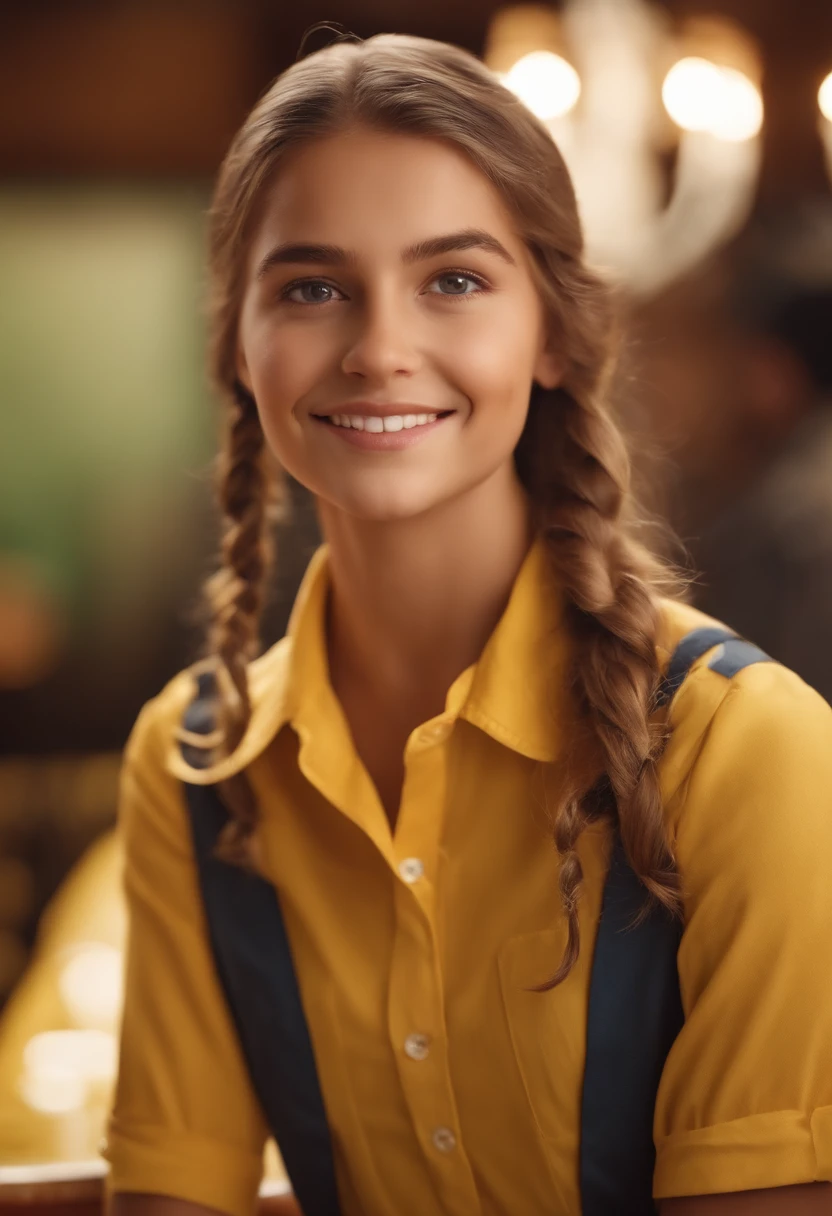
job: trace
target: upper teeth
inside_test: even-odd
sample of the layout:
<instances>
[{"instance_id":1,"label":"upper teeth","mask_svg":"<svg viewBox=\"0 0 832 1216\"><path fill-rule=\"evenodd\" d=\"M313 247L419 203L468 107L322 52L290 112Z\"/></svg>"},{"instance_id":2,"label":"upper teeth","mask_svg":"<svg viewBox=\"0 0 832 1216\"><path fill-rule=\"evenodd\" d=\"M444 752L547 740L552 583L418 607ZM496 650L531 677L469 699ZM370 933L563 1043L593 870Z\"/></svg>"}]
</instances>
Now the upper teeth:
<instances>
[{"instance_id":1,"label":"upper teeth","mask_svg":"<svg viewBox=\"0 0 832 1216\"><path fill-rule=\"evenodd\" d=\"M398 415L382 417L374 416L361 416L333 415L328 416L328 420L336 426L365 430L369 432L394 432L437 421L438 414L434 413L413 415Z\"/></svg>"}]
</instances>

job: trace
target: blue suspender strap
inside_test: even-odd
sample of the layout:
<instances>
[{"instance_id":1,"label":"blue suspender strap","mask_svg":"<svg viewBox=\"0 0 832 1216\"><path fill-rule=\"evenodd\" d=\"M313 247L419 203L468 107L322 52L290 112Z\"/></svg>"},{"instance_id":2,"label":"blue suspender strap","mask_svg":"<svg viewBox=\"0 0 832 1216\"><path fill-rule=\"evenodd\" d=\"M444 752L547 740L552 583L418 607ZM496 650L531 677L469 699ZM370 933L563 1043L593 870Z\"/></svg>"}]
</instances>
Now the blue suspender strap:
<instances>
[{"instance_id":1,"label":"blue suspender strap","mask_svg":"<svg viewBox=\"0 0 832 1216\"><path fill-rule=\"evenodd\" d=\"M695 630L681 640L671 658L659 689L658 698L659 706L669 703L680 687L694 662L708 651L718 645L740 640L734 634L722 628L714 627Z\"/></svg>"},{"instance_id":2,"label":"blue suspender strap","mask_svg":"<svg viewBox=\"0 0 832 1216\"><path fill-rule=\"evenodd\" d=\"M676 964L680 927L664 909L657 910L635 929L631 925L644 902L644 888L627 862L620 840L616 838L604 894L592 968L583 1090L580 1166L583 1216L653 1216L652 1183L655 1155L652 1132L655 1098L664 1061L683 1022Z\"/></svg>"},{"instance_id":3,"label":"blue suspender strap","mask_svg":"<svg viewBox=\"0 0 832 1216\"><path fill-rule=\"evenodd\" d=\"M213 786L185 786L200 884L217 971L234 1020L248 1069L267 1121L277 1141L296 1196L305 1216L339 1216L332 1147L313 1051L277 892L268 881L215 858L213 848L229 816ZM212 677L208 672L199 677L198 695L184 717L185 730L206 734L214 727L211 711ZM195 761L200 753L189 749L188 760Z\"/></svg>"},{"instance_id":4,"label":"blue suspender strap","mask_svg":"<svg viewBox=\"0 0 832 1216\"><path fill-rule=\"evenodd\" d=\"M682 928L659 906L635 928L633 923L645 900L645 890L628 864L620 838L616 833L604 892L591 973L582 1110L580 1169L583 1216L653 1216L652 1182L655 1159L653 1121L656 1095L666 1057L684 1021L676 959ZM667 704L683 682L693 662L717 647L708 667L729 678L747 665L768 659L762 651L725 630L707 627L685 636L671 659L659 694L660 703Z\"/></svg>"}]
</instances>

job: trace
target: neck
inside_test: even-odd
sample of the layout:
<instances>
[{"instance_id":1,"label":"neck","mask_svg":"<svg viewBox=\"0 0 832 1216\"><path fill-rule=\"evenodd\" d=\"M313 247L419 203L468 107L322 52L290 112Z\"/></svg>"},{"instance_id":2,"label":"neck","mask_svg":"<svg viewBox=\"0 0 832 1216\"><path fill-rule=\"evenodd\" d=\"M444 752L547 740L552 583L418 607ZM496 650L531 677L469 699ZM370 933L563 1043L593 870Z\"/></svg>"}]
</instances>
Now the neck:
<instances>
[{"instance_id":1,"label":"neck","mask_svg":"<svg viewBox=\"0 0 832 1216\"><path fill-rule=\"evenodd\" d=\"M321 528L330 547L331 592L328 631L330 665L336 690L346 682L371 694L379 705L407 703L427 717L442 711L446 689L461 672L477 660L506 605L511 587L532 541L528 501L512 467L503 469L470 492L417 517L390 521L367 521L348 516L320 502Z\"/></svg>"}]
</instances>

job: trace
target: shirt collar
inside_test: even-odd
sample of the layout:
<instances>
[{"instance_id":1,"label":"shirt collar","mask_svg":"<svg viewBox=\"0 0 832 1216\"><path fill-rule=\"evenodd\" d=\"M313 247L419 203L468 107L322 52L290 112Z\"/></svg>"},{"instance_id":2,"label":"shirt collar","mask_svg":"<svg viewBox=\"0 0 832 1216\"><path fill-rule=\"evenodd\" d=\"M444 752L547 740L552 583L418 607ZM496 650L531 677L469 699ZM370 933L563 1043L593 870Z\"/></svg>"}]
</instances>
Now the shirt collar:
<instances>
[{"instance_id":1,"label":"shirt collar","mask_svg":"<svg viewBox=\"0 0 832 1216\"><path fill-rule=\"evenodd\" d=\"M563 596L544 541L534 541L516 577L506 607L477 663L465 670L453 683L446 697L446 713L467 720L504 745L534 760L553 761L559 753L560 724L563 718L568 651L563 620ZM285 722L301 716L308 724L316 720L321 697L334 697L329 680L325 627L329 574L326 545L315 553L302 584L289 623L292 653L283 708Z\"/></svg>"},{"instance_id":2,"label":"shirt collar","mask_svg":"<svg viewBox=\"0 0 832 1216\"><path fill-rule=\"evenodd\" d=\"M476 665L463 675L470 679L458 714L487 733L499 742L532 759L550 762L558 757L566 687L567 646L563 620L563 597L543 540L538 539L533 543L516 578L506 608Z\"/></svg>"},{"instance_id":3,"label":"shirt collar","mask_svg":"<svg viewBox=\"0 0 832 1216\"><path fill-rule=\"evenodd\" d=\"M477 663L458 676L447 693L446 712L467 720L504 745L532 759L551 763L559 754L565 695L567 650L563 620L563 597L542 540L534 541L515 580L506 608ZM286 637L250 666L251 720L235 755L200 773L185 766L176 743L170 754L168 768L181 779L198 785L218 782L241 770L261 754L284 725L298 721L315 722L322 698L335 698L329 681L325 625L326 602L329 585L328 547L324 544L313 555L296 598Z\"/></svg>"}]
</instances>

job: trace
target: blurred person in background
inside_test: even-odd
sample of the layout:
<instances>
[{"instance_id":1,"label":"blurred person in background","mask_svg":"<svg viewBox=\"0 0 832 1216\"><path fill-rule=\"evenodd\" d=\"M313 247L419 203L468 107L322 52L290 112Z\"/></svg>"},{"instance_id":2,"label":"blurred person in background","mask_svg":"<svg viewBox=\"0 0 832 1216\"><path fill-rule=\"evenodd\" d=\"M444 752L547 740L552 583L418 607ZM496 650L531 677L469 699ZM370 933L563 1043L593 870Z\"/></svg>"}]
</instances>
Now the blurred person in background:
<instances>
[{"instance_id":1,"label":"blurred person in background","mask_svg":"<svg viewBox=\"0 0 832 1216\"><path fill-rule=\"evenodd\" d=\"M232 142L211 211L212 369L228 415L217 486L225 517L221 567L207 588L211 617L205 661L177 676L141 713L126 752L120 808L130 925L119 1077L107 1148L114 1216L250 1214L269 1127L274 1131L303 1210L345 1216L651 1211L655 1196L663 1214L828 1213L832 1178L832 977L820 966L832 922L826 859L832 846L832 710L801 679L681 601L673 574L643 548L630 525L629 462L607 394L615 331L607 288L587 267L572 181L547 128L475 58L445 43L386 36L335 44L294 64L269 90ZM326 542L307 568L286 637L256 660L278 464L313 493Z\"/></svg>"},{"instance_id":2,"label":"blurred person in background","mask_svg":"<svg viewBox=\"0 0 832 1216\"><path fill-rule=\"evenodd\" d=\"M650 411L650 429L674 463L669 508L672 521L687 543L697 577L694 600L707 613L728 621L832 701L832 201L822 199L760 217L734 246L646 308L638 356Z\"/></svg>"}]
</instances>

